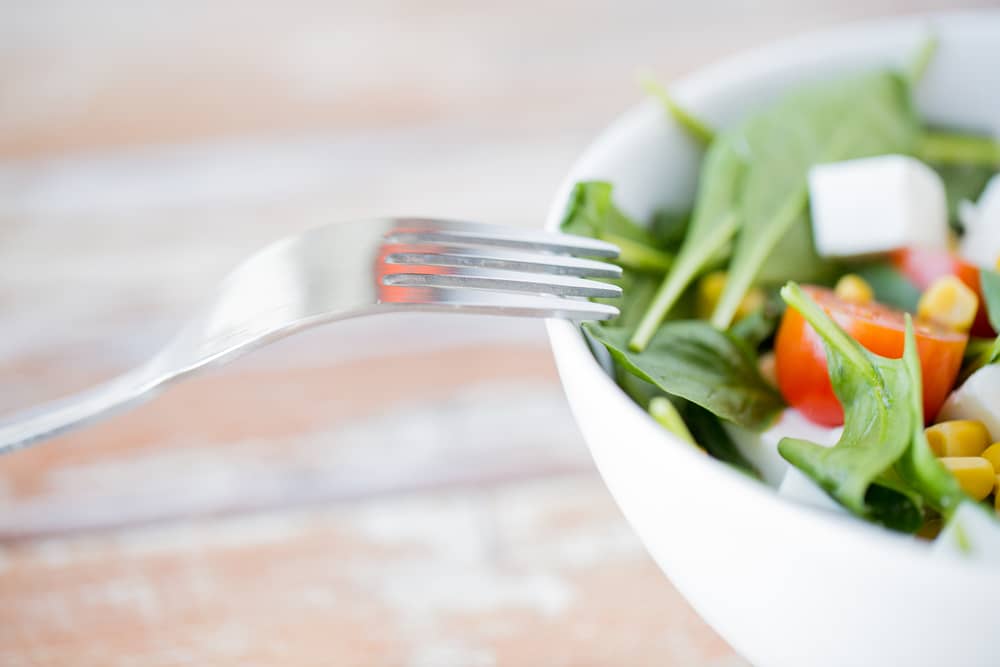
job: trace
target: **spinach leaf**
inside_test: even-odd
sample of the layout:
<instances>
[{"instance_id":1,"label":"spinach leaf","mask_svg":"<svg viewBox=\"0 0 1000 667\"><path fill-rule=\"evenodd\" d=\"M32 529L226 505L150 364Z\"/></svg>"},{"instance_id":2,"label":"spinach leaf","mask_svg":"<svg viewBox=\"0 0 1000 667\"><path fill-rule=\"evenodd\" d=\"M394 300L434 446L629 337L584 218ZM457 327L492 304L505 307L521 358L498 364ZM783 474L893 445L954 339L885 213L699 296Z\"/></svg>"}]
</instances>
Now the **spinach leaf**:
<instances>
[{"instance_id":1,"label":"spinach leaf","mask_svg":"<svg viewBox=\"0 0 1000 667\"><path fill-rule=\"evenodd\" d=\"M743 344L750 350L755 353L759 347L775 333L785 309L782 299L769 296L761 306L732 325L729 330L730 334Z\"/></svg>"},{"instance_id":2,"label":"spinach leaf","mask_svg":"<svg viewBox=\"0 0 1000 667\"><path fill-rule=\"evenodd\" d=\"M931 130L924 133L919 143L917 156L926 162L950 165L973 165L1000 168L1000 141L989 135Z\"/></svg>"},{"instance_id":3,"label":"spinach leaf","mask_svg":"<svg viewBox=\"0 0 1000 667\"><path fill-rule=\"evenodd\" d=\"M651 232L664 249L676 252L685 238L691 219L691 210L660 209L655 212L650 228Z\"/></svg>"},{"instance_id":4,"label":"spinach leaf","mask_svg":"<svg viewBox=\"0 0 1000 667\"><path fill-rule=\"evenodd\" d=\"M980 284L989 321L994 330L1000 332L1000 276L997 272L986 269L980 269Z\"/></svg>"},{"instance_id":5,"label":"spinach leaf","mask_svg":"<svg viewBox=\"0 0 1000 667\"><path fill-rule=\"evenodd\" d=\"M621 277L617 279L610 279L606 281L617 285L622 288L622 296L616 299L595 299L606 303L619 307L619 316L602 324L607 326L620 327L632 330L637 324L652 298L659 282L659 276L629 269L625 269Z\"/></svg>"},{"instance_id":6,"label":"spinach leaf","mask_svg":"<svg viewBox=\"0 0 1000 667\"><path fill-rule=\"evenodd\" d=\"M984 366L1000 362L1000 335L992 341L981 339L969 339L958 382L963 382L973 373ZM995 331L1000 331L1000 273L981 268L979 275L984 304L991 325Z\"/></svg>"},{"instance_id":7,"label":"spinach leaf","mask_svg":"<svg viewBox=\"0 0 1000 667\"><path fill-rule=\"evenodd\" d=\"M915 335L908 318L902 363L910 384L908 412L911 420L911 435L908 446L895 466L900 478L921 495L927 504L946 518L950 517L962 502L970 499L963 491L955 478L938 460L931 450L925 434L922 400L922 379Z\"/></svg>"},{"instance_id":8,"label":"spinach leaf","mask_svg":"<svg viewBox=\"0 0 1000 667\"><path fill-rule=\"evenodd\" d=\"M758 469L746 458L735 444L717 417L707 410L693 403L688 403L683 411L686 423L696 442L714 457L732 465L738 469L758 479L762 478Z\"/></svg>"},{"instance_id":9,"label":"spinach leaf","mask_svg":"<svg viewBox=\"0 0 1000 667\"><path fill-rule=\"evenodd\" d=\"M658 99L671 117L694 139L703 146L709 146L715 137L715 132L704 122L685 109L678 105L663 86L651 78L644 77L640 82L646 93Z\"/></svg>"},{"instance_id":10,"label":"spinach leaf","mask_svg":"<svg viewBox=\"0 0 1000 667\"><path fill-rule=\"evenodd\" d=\"M949 226L960 233L964 229L959 216L961 201L968 201L975 202L981 195L989 180L997 172L993 167L970 164L950 164L932 163L931 165L941 178L945 188L949 219Z\"/></svg>"},{"instance_id":11,"label":"spinach leaf","mask_svg":"<svg viewBox=\"0 0 1000 667\"><path fill-rule=\"evenodd\" d=\"M571 196L567 211L560 226L561 230L567 233L598 238L619 245L620 253L617 262L625 267L640 271L666 272L672 266L673 256L661 250L656 238L650 232L633 221L616 207L612 199L613 184L599 181L578 182Z\"/></svg>"},{"instance_id":12,"label":"spinach leaf","mask_svg":"<svg viewBox=\"0 0 1000 667\"><path fill-rule=\"evenodd\" d=\"M911 102L909 87L905 79L893 72L877 72L835 83L802 89L766 113L750 119L741 132L751 160L741 198L742 226L730 267L728 281L711 320L717 327L725 327L730 324L742 298L767 264L772 264L769 278L804 280L813 279L804 272L808 267L825 268L813 247L807 211L807 171L814 164L892 153L912 153L916 148L920 127ZM796 260L778 269L774 265L788 260Z\"/></svg>"},{"instance_id":13,"label":"spinach leaf","mask_svg":"<svg viewBox=\"0 0 1000 667\"><path fill-rule=\"evenodd\" d=\"M824 341L831 384L845 412L844 432L836 445L828 448L804 440L785 438L779 442L779 451L784 458L801 470L835 499L855 514L900 530L915 530L919 525L920 511L886 474L911 446L916 421L913 415L913 404L921 400L919 392L915 396L910 374L902 360L885 358L871 353L847 334L813 301L794 283L789 283L780 293L788 305L798 310ZM913 346L912 324L907 320L908 342Z\"/></svg>"},{"instance_id":14,"label":"spinach leaf","mask_svg":"<svg viewBox=\"0 0 1000 667\"><path fill-rule=\"evenodd\" d=\"M836 81L803 87L736 127L717 136L709 148L702 169L691 227L671 269L630 343L633 350L642 350L689 283L705 270L706 265L726 249L739 229L727 285L711 320L719 329L728 327L745 293L761 275L769 281L782 282L788 279L813 280L829 271L830 266L815 254L807 211L806 173L813 164L891 153L914 153L919 137L919 124L911 102L908 82L895 72L881 71Z\"/></svg>"},{"instance_id":15,"label":"spinach leaf","mask_svg":"<svg viewBox=\"0 0 1000 667\"><path fill-rule=\"evenodd\" d=\"M738 197L747 166L734 141L728 134L722 134L708 149L700 171L699 191L688 232L669 272L628 344L633 351L641 351L648 345L658 327L683 294L688 286L721 252L725 251L737 230L739 222Z\"/></svg>"},{"instance_id":16,"label":"spinach leaf","mask_svg":"<svg viewBox=\"0 0 1000 667\"><path fill-rule=\"evenodd\" d=\"M878 302L893 306L904 311L915 312L921 295L921 290L893 266L887 262L880 261L851 266L850 271L858 275L870 285Z\"/></svg>"},{"instance_id":17,"label":"spinach leaf","mask_svg":"<svg viewBox=\"0 0 1000 667\"><path fill-rule=\"evenodd\" d=\"M630 333L628 329L604 327L591 323L584 324L587 333L606 346L614 359L623 369L656 386L668 395L680 397L699 405L722 418L748 428L759 430L766 428L783 405L780 395L760 375L752 355L728 333L717 330L705 322L693 320L671 321L661 327L647 349L640 353L629 351L627 344Z\"/></svg>"}]
</instances>

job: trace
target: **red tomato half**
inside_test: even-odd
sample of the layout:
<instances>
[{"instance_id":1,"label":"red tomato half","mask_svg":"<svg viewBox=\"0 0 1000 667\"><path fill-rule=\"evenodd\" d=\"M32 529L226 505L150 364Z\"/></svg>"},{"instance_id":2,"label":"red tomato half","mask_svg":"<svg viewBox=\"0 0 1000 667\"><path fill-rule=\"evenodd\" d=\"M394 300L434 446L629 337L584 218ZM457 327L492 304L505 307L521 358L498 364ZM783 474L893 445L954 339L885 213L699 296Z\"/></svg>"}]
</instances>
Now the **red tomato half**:
<instances>
[{"instance_id":1,"label":"red tomato half","mask_svg":"<svg viewBox=\"0 0 1000 667\"><path fill-rule=\"evenodd\" d=\"M816 423L831 426L842 425L844 418L843 410L835 395L827 373L826 357L821 338L796 310L788 308L778 329L775 344L777 378L780 390L786 401ZM810 286L803 289L850 335L870 351L889 358L901 358L904 346L905 319L902 312L877 303L863 305L844 301L828 289ZM937 413L954 383L961 363L967 339L966 335L934 326L914 324L923 381L924 418L929 421Z\"/></svg>"},{"instance_id":2,"label":"red tomato half","mask_svg":"<svg viewBox=\"0 0 1000 667\"><path fill-rule=\"evenodd\" d=\"M909 248L892 252L891 257L892 265L921 290L926 290L936 279L949 275L954 275L975 292L979 300L979 307L971 332L972 336L987 337L997 336L990 324L987 316L980 284L979 269L974 265L963 260L950 251L942 249Z\"/></svg>"}]
</instances>

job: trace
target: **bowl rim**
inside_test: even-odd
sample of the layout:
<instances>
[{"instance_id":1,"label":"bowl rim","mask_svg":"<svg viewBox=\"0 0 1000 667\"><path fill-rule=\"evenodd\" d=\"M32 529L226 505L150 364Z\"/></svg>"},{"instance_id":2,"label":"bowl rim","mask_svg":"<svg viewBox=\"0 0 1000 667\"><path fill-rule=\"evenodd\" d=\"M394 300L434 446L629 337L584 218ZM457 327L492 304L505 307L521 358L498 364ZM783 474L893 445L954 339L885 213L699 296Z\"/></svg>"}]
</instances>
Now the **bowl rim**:
<instances>
[{"instance_id":1,"label":"bowl rim","mask_svg":"<svg viewBox=\"0 0 1000 667\"><path fill-rule=\"evenodd\" d=\"M671 83L671 92L680 100L711 95L742 80L767 74L787 61L802 60L803 52L827 62L843 55L849 49L844 45L884 38L887 32L899 34L929 32L934 26L946 24L960 31L963 24L981 27L984 21L1000 25L1000 9L989 9L922 13L870 20L852 21L784 38L730 54L704 67L698 67ZM781 497L773 487L743 475L710 457L702 456L688 444L663 429L658 430L664 446L675 448L677 454L715 483L732 487L736 494L753 499L779 516L783 514L797 520L806 519L820 524L837 537L866 542L872 547L896 552L897 556L926 560L927 566L940 570L955 570L995 579L1000 585L1000 569L987 561L937 553L911 536L896 533L851 516L830 512ZM547 319L546 327L551 347L558 358L567 359L596 384L627 399L629 418L652 424L652 418L629 398L599 364L576 324L565 320ZM565 212L571 192L584 166L614 143L616 136L660 104L647 98L618 115L591 140L570 166L551 201L545 224L546 229L557 230Z\"/></svg>"}]
</instances>

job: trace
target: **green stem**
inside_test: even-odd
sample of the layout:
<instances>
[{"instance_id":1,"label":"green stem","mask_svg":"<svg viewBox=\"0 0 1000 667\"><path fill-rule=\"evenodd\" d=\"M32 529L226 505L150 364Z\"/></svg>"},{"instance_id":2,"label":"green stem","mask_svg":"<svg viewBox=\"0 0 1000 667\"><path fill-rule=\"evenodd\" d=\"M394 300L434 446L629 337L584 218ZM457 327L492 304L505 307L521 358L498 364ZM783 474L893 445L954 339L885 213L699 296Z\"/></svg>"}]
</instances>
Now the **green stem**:
<instances>
[{"instance_id":1,"label":"green stem","mask_svg":"<svg viewBox=\"0 0 1000 667\"><path fill-rule=\"evenodd\" d=\"M715 131L707 124L699 119L691 113L677 104L664 87L649 76L640 76L640 84L648 95L658 98L670 115L689 135L703 146L708 146L715 139Z\"/></svg>"},{"instance_id":2,"label":"green stem","mask_svg":"<svg viewBox=\"0 0 1000 667\"><path fill-rule=\"evenodd\" d=\"M731 211L720 224L712 227L714 236L703 243L692 244L698 251L679 255L672 271L668 274L642 319L629 343L629 349L640 353L647 346L657 329L676 302L701 269L734 235L738 226L738 216Z\"/></svg>"},{"instance_id":3,"label":"green stem","mask_svg":"<svg viewBox=\"0 0 1000 667\"><path fill-rule=\"evenodd\" d=\"M652 399L649 404L648 411L651 416L662 426L668 431L693 445L698 446L697 443L677 410L673 404L668 398L660 396Z\"/></svg>"},{"instance_id":4,"label":"green stem","mask_svg":"<svg viewBox=\"0 0 1000 667\"><path fill-rule=\"evenodd\" d=\"M931 61L935 55L938 47L938 39L931 34L923 43L920 48L911 61L907 69L907 78L911 86L915 86L923 77Z\"/></svg>"},{"instance_id":5,"label":"green stem","mask_svg":"<svg viewBox=\"0 0 1000 667\"><path fill-rule=\"evenodd\" d=\"M603 232L598 235L600 239L617 245L620 251L616 262L627 268L643 271L650 271L665 273L670 270L674 259L671 254L656 249L644 244L612 233Z\"/></svg>"},{"instance_id":6,"label":"green stem","mask_svg":"<svg viewBox=\"0 0 1000 667\"><path fill-rule=\"evenodd\" d=\"M922 137L917 154L923 161L947 165L971 165L993 167L1000 167L1000 141L987 136L944 132L928 131Z\"/></svg>"},{"instance_id":7,"label":"green stem","mask_svg":"<svg viewBox=\"0 0 1000 667\"><path fill-rule=\"evenodd\" d=\"M738 247L734 260L730 268L724 290L712 315L711 322L716 328L725 329L730 326L744 296L752 285L761 268L775 247L791 226L798 218L808 201L807 189L803 187L780 208L763 233L751 239L753 244L743 254Z\"/></svg>"}]
</instances>

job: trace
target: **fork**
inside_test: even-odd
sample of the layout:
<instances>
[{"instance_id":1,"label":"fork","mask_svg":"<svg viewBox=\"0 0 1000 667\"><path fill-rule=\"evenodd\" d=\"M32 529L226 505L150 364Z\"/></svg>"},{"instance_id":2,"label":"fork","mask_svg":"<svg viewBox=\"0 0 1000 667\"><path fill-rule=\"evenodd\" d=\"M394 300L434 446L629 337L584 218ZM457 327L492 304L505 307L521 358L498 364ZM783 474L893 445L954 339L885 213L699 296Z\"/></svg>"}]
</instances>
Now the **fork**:
<instances>
[{"instance_id":1,"label":"fork","mask_svg":"<svg viewBox=\"0 0 1000 667\"><path fill-rule=\"evenodd\" d=\"M433 311L595 320L614 318L619 309L586 298L621 296L620 287L586 278L619 278L620 267L590 258L615 258L619 250L612 244L588 238L550 232L423 218L391 218L322 226L272 243L241 263L224 280L209 304L148 362L104 384L0 421L0 454L11 452L151 398L166 384L211 365L224 363L242 354L312 326L343 319L398 311Z\"/></svg>"}]
</instances>

